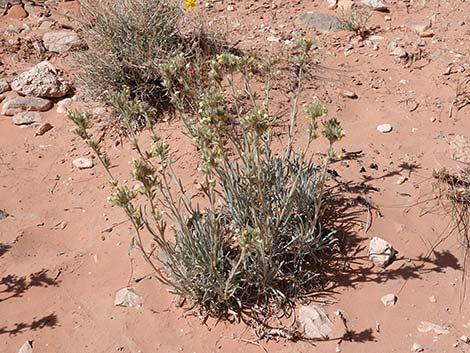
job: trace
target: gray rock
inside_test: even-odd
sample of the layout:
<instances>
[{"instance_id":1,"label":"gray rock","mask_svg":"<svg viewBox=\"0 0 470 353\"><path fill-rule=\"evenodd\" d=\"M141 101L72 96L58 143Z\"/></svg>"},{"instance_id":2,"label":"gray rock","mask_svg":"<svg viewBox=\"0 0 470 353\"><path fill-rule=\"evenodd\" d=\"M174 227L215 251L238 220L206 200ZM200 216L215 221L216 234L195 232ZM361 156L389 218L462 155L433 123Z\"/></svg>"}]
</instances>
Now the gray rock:
<instances>
[{"instance_id":1,"label":"gray rock","mask_svg":"<svg viewBox=\"0 0 470 353\"><path fill-rule=\"evenodd\" d=\"M16 33L16 34L20 33L20 28L17 27L12 25L8 25L6 29L5 28L5 33L8 34L12 34Z\"/></svg>"},{"instance_id":2,"label":"gray rock","mask_svg":"<svg viewBox=\"0 0 470 353\"><path fill-rule=\"evenodd\" d=\"M82 42L78 36L74 31L66 30L58 31L45 33L43 37L43 43L47 50L53 52L61 54L77 48L81 46Z\"/></svg>"},{"instance_id":3,"label":"gray rock","mask_svg":"<svg viewBox=\"0 0 470 353\"><path fill-rule=\"evenodd\" d=\"M30 341L26 341L19 350L18 353L31 353L33 352L32 347Z\"/></svg>"},{"instance_id":4,"label":"gray rock","mask_svg":"<svg viewBox=\"0 0 470 353\"><path fill-rule=\"evenodd\" d=\"M363 0L360 2L373 10L378 11L388 11L388 7L382 1L378 0Z\"/></svg>"},{"instance_id":5,"label":"gray rock","mask_svg":"<svg viewBox=\"0 0 470 353\"><path fill-rule=\"evenodd\" d=\"M36 123L39 123L41 120L41 116L40 114L36 112L26 111L27 112L23 112L15 114L12 120L15 125L28 125Z\"/></svg>"},{"instance_id":6,"label":"gray rock","mask_svg":"<svg viewBox=\"0 0 470 353\"><path fill-rule=\"evenodd\" d=\"M397 301L397 297L393 294L388 294L384 296L381 299L382 302L386 307L395 305L396 301Z\"/></svg>"},{"instance_id":7,"label":"gray rock","mask_svg":"<svg viewBox=\"0 0 470 353\"><path fill-rule=\"evenodd\" d=\"M49 98L59 98L64 96L71 90L71 83L60 77L54 66L47 61L43 61L35 66L30 70L21 74L11 82L11 88L19 94L33 96Z\"/></svg>"},{"instance_id":8,"label":"gray rock","mask_svg":"<svg viewBox=\"0 0 470 353\"><path fill-rule=\"evenodd\" d=\"M5 210L0 209L0 220L6 219L9 215Z\"/></svg>"},{"instance_id":9,"label":"gray rock","mask_svg":"<svg viewBox=\"0 0 470 353\"><path fill-rule=\"evenodd\" d=\"M416 353L423 352L424 350L423 346L421 346L421 345L417 343L413 343L411 350L412 352Z\"/></svg>"},{"instance_id":10,"label":"gray rock","mask_svg":"<svg viewBox=\"0 0 470 353\"><path fill-rule=\"evenodd\" d=\"M384 268L390 264L393 260L393 258L396 252L393 248L391 244L384 240L378 237L373 237L370 242L369 247L369 259L377 266Z\"/></svg>"},{"instance_id":11,"label":"gray rock","mask_svg":"<svg viewBox=\"0 0 470 353\"><path fill-rule=\"evenodd\" d=\"M328 14L311 12L301 14L298 18L298 21L302 24L316 29L323 32L333 32L342 30L343 28L342 22L336 17Z\"/></svg>"},{"instance_id":12,"label":"gray rock","mask_svg":"<svg viewBox=\"0 0 470 353\"><path fill-rule=\"evenodd\" d=\"M377 130L382 133L387 133L391 132L393 128L392 127L390 124L381 124L377 126Z\"/></svg>"},{"instance_id":13,"label":"gray rock","mask_svg":"<svg viewBox=\"0 0 470 353\"><path fill-rule=\"evenodd\" d=\"M396 40L392 40L388 42L387 47L390 51L392 51L398 47L398 44Z\"/></svg>"},{"instance_id":14,"label":"gray rock","mask_svg":"<svg viewBox=\"0 0 470 353\"><path fill-rule=\"evenodd\" d=\"M425 39L419 38L417 38L415 42L418 47L425 47L427 43Z\"/></svg>"},{"instance_id":15,"label":"gray rock","mask_svg":"<svg viewBox=\"0 0 470 353\"><path fill-rule=\"evenodd\" d=\"M116 293L114 304L116 306L131 307L135 307L139 305L140 305L142 300L140 296L136 294L132 288L123 288Z\"/></svg>"},{"instance_id":16,"label":"gray rock","mask_svg":"<svg viewBox=\"0 0 470 353\"><path fill-rule=\"evenodd\" d=\"M9 83L5 81L0 81L0 94L4 93L11 90Z\"/></svg>"},{"instance_id":17,"label":"gray rock","mask_svg":"<svg viewBox=\"0 0 470 353\"><path fill-rule=\"evenodd\" d=\"M50 109L53 105L51 101L43 98L33 97L13 97L15 98L8 99L3 105L1 112L2 115L12 116L18 113L25 111L46 111Z\"/></svg>"},{"instance_id":18,"label":"gray rock","mask_svg":"<svg viewBox=\"0 0 470 353\"><path fill-rule=\"evenodd\" d=\"M89 158L83 157L79 158L78 158L72 161L72 164L79 169L89 169L93 167L93 160Z\"/></svg>"},{"instance_id":19,"label":"gray rock","mask_svg":"<svg viewBox=\"0 0 470 353\"><path fill-rule=\"evenodd\" d=\"M325 312L319 307L315 305L311 305L309 306L304 306L300 308L299 313L300 321L304 330L305 336L306 338L316 340L325 340L329 338L331 334L333 329L333 325Z\"/></svg>"}]
</instances>

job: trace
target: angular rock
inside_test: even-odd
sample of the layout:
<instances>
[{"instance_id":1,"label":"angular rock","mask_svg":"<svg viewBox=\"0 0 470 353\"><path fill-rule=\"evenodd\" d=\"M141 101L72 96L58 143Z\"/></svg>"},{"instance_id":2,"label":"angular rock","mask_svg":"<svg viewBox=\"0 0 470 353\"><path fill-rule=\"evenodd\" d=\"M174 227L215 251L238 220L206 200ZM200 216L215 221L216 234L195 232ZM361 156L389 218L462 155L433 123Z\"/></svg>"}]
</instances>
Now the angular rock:
<instances>
[{"instance_id":1,"label":"angular rock","mask_svg":"<svg viewBox=\"0 0 470 353\"><path fill-rule=\"evenodd\" d=\"M392 131L392 126L389 124L381 124L377 126L377 130L382 133L388 133Z\"/></svg>"},{"instance_id":2,"label":"angular rock","mask_svg":"<svg viewBox=\"0 0 470 353\"><path fill-rule=\"evenodd\" d=\"M448 328L444 326L436 324L426 321L421 321L420 325L417 328L419 332L424 333L431 332L429 331L434 331L434 333L439 335L448 333Z\"/></svg>"},{"instance_id":3,"label":"angular rock","mask_svg":"<svg viewBox=\"0 0 470 353\"><path fill-rule=\"evenodd\" d=\"M140 305L142 300L140 296L136 294L132 288L123 288L116 293L114 304L116 306L131 307L135 307L139 305Z\"/></svg>"},{"instance_id":4,"label":"angular rock","mask_svg":"<svg viewBox=\"0 0 470 353\"><path fill-rule=\"evenodd\" d=\"M3 105L1 112L2 115L12 116L18 113L25 111L46 111L50 109L53 105L51 101L43 98L33 97L13 97L15 98L8 99Z\"/></svg>"},{"instance_id":5,"label":"angular rock","mask_svg":"<svg viewBox=\"0 0 470 353\"><path fill-rule=\"evenodd\" d=\"M306 338L316 340L325 340L329 338L332 333L333 327L332 323L325 312L319 307L315 305L308 306L304 306L300 308L299 313L300 321L304 330Z\"/></svg>"},{"instance_id":6,"label":"angular rock","mask_svg":"<svg viewBox=\"0 0 470 353\"><path fill-rule=\"evenodd\" d=\"M386 307L395 305L396 301L397 301L397 297L393 294L388 294L384 296L381 299L382 302Z\"/></svg>"},{"instance_id":7,"label":"angular rock","mask_svg":"<svg viewBox=\"0 0 470 353\"><path fill-rule=\"evenodd\" d=\"M49 32L43 35L43 43L47 50L53 52L61 54L77 48L81 46L82 42L78 36L74 31L66 30L61 31Z\"/></svg>"},{"instance_id":8,"label":"angular rock","mask_svg":"<svg viewBox=\"0 0 470 353\"><path fill-rule=\"evenodd\" d=\"M387 47L390 51L392 51L398 47L398 44L396 40L392 40L388 42Z\"/></svg>"},{"instance_id":9,"label":"angular rock","mask_svg":"<svg viewBox=\"0 0 470 353\"><path fill-rule=\"evenodd\" d=\"M352 91L348 90L343 90L340 92L343 97L353 99L357 99L358 97L356 93Z\"/></svg>"},{"instance_id":10,"label":"angular rock","mask_svg":"<svg viewBox=\"0 0 470 353\"><path fill-rule=\"evenodd\" d=\"M378 237L373 237L370 242L369 247L369 259L377 266L384 268L388 266L393 260L394 256L396 252L393 248L391 244L384 240Z\"/></svg>"},{"instance_id":11,"label":"angular rock","mask_svg":"<svg viewBox=\"0 0 470 353\"><path fill-rule=\"evenodd\" d=\"M6 219L9 215L5 210L0 209L0 220Z\"/></svg>"},{"instance_id":12,"label":"angular rock","mask_svg":"<svg viewBox=\"0 0 470 353\"><path fill-rule=\"evenodd\" d=\"M4 93L8 91L10 91L11 88L10 87L9 83L6 81L0 81L0 94Z\"/></svg>"},{"instance_id":13,"label":"angular rock","mask_svg":"<svg viewBox=\"0 0 470 353\"><path fill-rule=\"evenodd\" d=\"M421 345L417 343L413 343L411 350L411 352L417 353L425 351L424 350L423 346L421 346Z\"/></svg>"},{"instance_id":14,"label":"angular rock","mask_svg":"<svg viewBox=\"0 0 470 353\"><path fill-rule=\"evenodd\" d=\"M93 160L89 158L83 157L79 158L78 158L72 161L72 164L79 169L89 169L93 167Z\"/></svg>"},{"instance_id":15,"label":"angular rock","mask_svg":"<svg viewBox=\"0 0 470 353\"><path fill-rule=\"evenodd\" d=\"M392 55L399 58L406 58L408 54L406 50L404 48L400 47L396 47L391 53L391 55Z\"/></svg>"},{"instance_id":16,"label":"angular rock","mask_svg":"<svg viewBox=\"0 0 470 353\"><path fill-rule=\"evenodd\" d=\"M26 341L19 350L18 353L31 353L33 352L32 347L30 341Z\"/></svg>"},{"instance_id":17,"label":"angular rock","mask_svg":"<svg viewBox=\"0 0 470 353\"><path fill-rule=\"evenodd\" d=\"M470 343L470 337L464 335L460 337L460 340L465 343L467 344Z\"/></svg>"},{"instance_id":18,"label":"angular rock","mask_svg":"<svg viewBox=\"0 0 470 353\"><path fill-rule=\"evenodd\" d=\"M14 5L12 6L11 6L7 13L6 17L8 18L15 19L23 19L29 16L28 15L28 14L21 5Z\"/></svg>"},{"instance_id":19,"label":"angular rock","mask_svg":"<svg viewBox=\"0 0 470 353\"><path fill-rule=\"evenodd\" d=\"M343 28L342 22L336 17L328 14L312 12L304 13L298 16L298 21L302 24L316 29L323 32L333 32L342 30Z\"/></svg>"},{"instance_id":20,"label":"angular rock","mask_svg":"<svg viewBox=\"0 0 470 353\"><path fill-rule=\"evenodd\" d=\"M71 90L71 83L60 77L54 66L47 61L43 61L28 71L21 74L11 82L11 88L18 93L22 95L33 96L48 98L59 98L64 96Z\"/></svg>"},{"instance_id":21,"label":"angular rock","mask_svg":"<svg viewBox=\"0 0 470 353\"><path fill-rule=\"evenodd\" d=\"M386 4L379 0L362 0L361 3L375 11L388 11L388 6L387 8Z\"/></svg>"},{"instance_id":22,"label":"angular rock","mask_svg":"<svg viewBox=\"0 0 470 353\"><path fill-rule=\"evenodd\" d=\"M29 125L35 123L39 123L41 120L41 116L40 114L36 112L26 111L27 112L23 112L15 114L12 120L15 125Z\"/></svg>"}]
</instances>

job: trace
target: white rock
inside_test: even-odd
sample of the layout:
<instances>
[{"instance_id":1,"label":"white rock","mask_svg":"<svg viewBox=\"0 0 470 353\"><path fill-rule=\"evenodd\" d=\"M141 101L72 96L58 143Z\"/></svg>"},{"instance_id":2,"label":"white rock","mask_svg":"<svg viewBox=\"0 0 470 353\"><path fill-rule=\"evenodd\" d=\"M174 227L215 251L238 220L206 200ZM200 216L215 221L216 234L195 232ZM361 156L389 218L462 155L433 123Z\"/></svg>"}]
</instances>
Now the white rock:
<instances>
[{"instance_id":1,"label":"white rock","mask_svg":"<svg viewBox=\"0 0 470 353\"><path fill-rule=\"evenodd\" d=\"M6 81L0 81L0 94L3 93L4 93L10 90L10 86L8 82Z\"/></svg>"},{"instance_id":2,"label":"white rock","mask_svg":"<svg viewBox=\"0 0 470 353\"><path fill-rule=\"evenodd\" d=\"M45 47L48 51L55 52L61 54L79 47L83 44L77 34L73 31L67 30L62 31L58 31L45 33L43 37L43 42Z\"/></svg>"},{"instance_id":3,"label":"white rock","mask_svg":"<svg viewBox=\"0 0 470 353\"><path fill-rule=\"evenodd\" d=\"M332 10L336 9L336 8L338 5L338 0L327 0L328 5L328 9Z\"/></svg>"},{"instance_id":4,"label":"white rock","mask_svg":"<svg viewBox=\"0 0 470 353\"><path fill-rule=\"evenodd\" d=\"M403 58L407 57L408 54L404 48L400 47L396 47L391 53L391 55L392 55L399 58Z\"/></svg>"},{"instance_id":5,"label":"white rock","mask_svg":"<svg viewBox=\"0 0 470 353\"><path fill-rule=\"evenodd\" d=\"M381 124L377 126L377 130L382 133L388 133L392 131L392 127L391 124Z\"/></svg>"},{"instance_id":6,"label":"white rock","mask_svg":"<svg viewBox=\"0 0 470 353\"><path fill-rule=\"evenodd\" d=\"M319 307L315 305L308 306L304 306L300 308L299 313L300 321L304 330L306 338L316 340L325 340L329 338L332 332L333 327L332 323L325 312Z\"/></svg>"},{"instance_id":7,"label":"white rock","mask_svg":"<svg viewBox=\"0 0 470 353\"><path fill-rule=\"evenodd\" d=\"M36 123L39 123L41 120L41 116L39 113L35 112L23 112L15 114L12 120L15 125L28 125Z\"/></svg>"},{"instance_id":8,"label":"white rock","mask_svg":"<svg viewBox=\"0 0 470 353\"><path fill-rule=\"evenodd\" d=\"M376 11L387 11L388 9L386 5L382 1L378 0L362 0L361 3Z\"/></svg>"},{"instance_id":9,"label":"white rock","mask_svg":"<svg viewBox=\"0 0 470 353\"><path fill-rule=\"evenodd\" d=\"M93 161L91 158L81 157L82 158L78 158L72 161L72 164L79 169L88 169L93 167Z\"/></svg>"},{"instance_id":10,"label":"white rock","mask_svg":"<svg viewBox=\"0 0 470 353\"><path fill-rule=\"evenodd\" d=\"M417 343L413 343L411 350L412 352L416 353L423 352L424 350L423 346L421 346L421 345Z\"/></svg>"},{"instance_id":11,"label":"white rock","mask_svg":"<svg viewBox=\"0 0 470 353\"><path fill-rule=\"evenodd\" d=\"M72 104L73 100L70 98L65 98L57 103L57 113L65 113L67 110Z\"/></svg>"},{"instance_id":12,"label":"white rock","mask_svg":"<svg viewBox=\"0 0 470 353\"><path fill-rule=\"evenodd\" d=\"M436 297L433 295L428 298L431 303L436 303L437 301Z\"/></svg>"},{"instance_id":13,"label":"white rock","mask_svg":"<svg viewBox=\"0 0 470 353\"><path fill-rule=\"evenodd\" d=\"M139 305L140 305L142 300L140 296L136 294L132 288L123 288L116 293L114 304L116 306L131 307L135 307Z\"/></svg>"},{"instance_id":14,"label":"white rock","mask_svg":"<svg viewBox=\"0 0 470 353\"><path fill-rule=\"evenodd\" d=\"M33 352L32 347L30 341L26 341L19 350L18 353L31 353Z\"/></svg>"},{"instance_id":15,"label":"white rock","mask_svg":"<svg viewBox=\"0 0 470 353\"><path fill-rule=\"evenodd\" d=\"M71 90L71 83L61 78L54 66L47 61L43 61L28 71L21 74L11 82L11 88L18 93L22 95L49 98L59 98L64 96Z\"/></svg>"},{"instance_id":16,"label":"white rock","mask_svg":"<svg viewBox=\"0 0 470 353\"><path fill-rule=\"evenodd\" d=\"M464 335L460 337L460 340L465 343L467 344L470 343L470 337Z\"/></svg>"},{"instance_id":17,"label":"white rock","mask_svg":"<svg viewBox=\"0 0 470 353\"><path fill-rule=\"evenodd\" d=\"M384 268L389 265L392 261L395 254L395 251L390 243L378 237L373 237L370 242L369 247L369 259L377 266Z\"/></svg>"},{"instance_id":18,"label":"white rock","mask_svg":"<svg viewBox=\"0 0 470 353\"><path fill-rule=\"evenodd\" d=\"M386 307L395 305L396 301L397 301L397 297L393 294L388 294L384 296L381 299L382 302Z\"/></svg>"},{"instance_id":19,"label":"white rock","mask_svg":"<svg viewBox=\"0 0 470 353\"><path fill-rule=\"evenodd\" d=\"M418 331L422 333L426 333L432 331L437 334L439 335L448 333L448 329L447 327L436 324L426 321L421 321L420 325L417 327Z\"/></svg>"}]
</instances>

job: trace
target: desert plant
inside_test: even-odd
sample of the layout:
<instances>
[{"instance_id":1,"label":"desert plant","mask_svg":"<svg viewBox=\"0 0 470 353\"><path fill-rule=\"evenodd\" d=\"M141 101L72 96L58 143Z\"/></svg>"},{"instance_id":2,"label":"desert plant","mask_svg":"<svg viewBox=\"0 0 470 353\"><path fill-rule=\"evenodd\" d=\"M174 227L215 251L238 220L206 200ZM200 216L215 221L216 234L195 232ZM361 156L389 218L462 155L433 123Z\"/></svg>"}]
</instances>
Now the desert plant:
<instances>
[{"instance_id":1,"label":"desert plant","mask_svg":"<svg viewBox=\"0 0 470 353\"><path fill-rule=\"evenodd\" d=\"M92 99L107 102L107 92L128 89L131 97L149 104L157 110L165 106L167 102L164 88L162 85L159 67L169 59L182 53L188 58L203 54L212 54L221 48L223 41L216 35L211 34L203 24L189 23L183 15L182 1L174 0L115 0L85 1L81 3L82 14L78 21L89 50L76 53L76 63L78 68L77 79ZM194 0L186 3L189 9L194 6Z\"/></svg>"},{"instance_id":2,"label":"desert plant","mask_svg":"<svg viewBox=\"0 0 470 353\"><path fill-rule=\"evenodd\" d=\"M321 287L322 256L334 249L334 230L322 228L323 205L326 197L327 167L333 152L332 145L344 135L336 119L325 120L323 134L330 143L329 151L318 165L309 154L309 147L318 134L318 121L326 116L326 110L317 99L306 109L307 139L302 151L296 152L294 148L299 96L302 90L306 64L313 45L312 41L301 39L296 54L298 69L298 84L292 98L293 104L284 151L274 153L272 128L274 121L270 114L271 86L277 75L275 59L259 64L253 58L224 54L209 63L210 71L201 78L199 70L181 54L160 66L162 81L174 106L178 109L188 132L199 152L204 181L202 187L208 206L203 208L191 198L173 168L175 160L170 153L170 146L152 131L152 145L147 150L141 147L135 134L129 138L138 155L131 173L137 188L119 184L110 173L113 192L110 202L123 208L133 225L136 235L132 241L133 246L139 249L154 271L154 276L178 294L190 300L193 306L218 317L239 316L245 311L267 316L271 308L279 309L285 304L310 295ZM68 116L76 125L75 131L99 156L109 173L107 159L88 132L90 120L85 112L68 112ZM134 116L148 109L125 91L112 94L111 100L128 103L130 107L117 111L123 121L133 120ZM265 74L263 94L254 93L252 81L255 70ZM144 246L142 236L145 231L152 236L154 247L148 251ZM188 81L201 82L196 91L184 92ZM168 219L177 224L169 237Z\"/></svg>"},{"instance_id":3,"label":"desert plant","mask_svg":"<svg viewBox=\"0 0 470 353\"><path fill-rule=\"evenodd\" d=\"M367 23L371 16L371 11L364 7L354 5L349 8L341 10L340 19L345 30L353 32L362 37L366 35L368 31L367 27Z\"/></svg>"}]
</instances>

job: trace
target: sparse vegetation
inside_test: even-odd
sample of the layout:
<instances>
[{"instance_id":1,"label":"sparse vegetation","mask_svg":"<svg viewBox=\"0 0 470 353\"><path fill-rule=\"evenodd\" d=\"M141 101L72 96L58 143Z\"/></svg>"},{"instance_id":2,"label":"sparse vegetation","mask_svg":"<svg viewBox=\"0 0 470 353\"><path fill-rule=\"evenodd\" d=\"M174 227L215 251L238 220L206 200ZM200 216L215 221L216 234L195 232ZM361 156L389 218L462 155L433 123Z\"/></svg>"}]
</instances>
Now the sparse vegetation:
<instances>
[{"instance_id":1,"label":"sparse vegetation","mask_svg":"<svg viewBox=\"0 0 470 353\"><path fill-rule=\"evenodd\" d=\"M307 139L302 151L296 152L293 145L298 114L298 99L303 86L304 70L313 45L312 41L301 39L297 51L298 79L297 89L292 98L293 106L284 150L276 154L273 148L273 119L270 114L271 86L277 75L275 59L258 64L253 58L224 54L208 64L209 70L205 76L181 53L158 68L172 103L178 110L188 132L199 152L203 179L202 188L207 206L203 208L191 198L173 168L175 160L167 143L151 130L153 144L143 149L133 132L128 137L138 156L132 163L133 186L119 183L111 174L105 155L88 131L90 120L86 113L69 112L68 116L76 125L75 131L97 154L108 172L113 189L111 202L123 208L135 230L132 247L138 248L154 271L155 277L191 302L192 308L201 309L206 315L240 318L245 313L264 317L298 299L307 297L321 288L322 260L335 246L334 230L324 228L322 221L326 193L327 169L330 158L334 155L333 144L345 134L335 119L325 119L326 110L317 99L306 109ZM111 95L121 121L128 122L149 109L126 90ZM319 120L323 120L323 134L330 143L329 152L317 165L309 154L310 143L318 137ZM263 93L260 97L253 90L252 80L255 70L265 74ZM149 233L154 243L150 249L144 248L143 233ZM194 92L194 85L186 86L189 81L202 82ZM168 228L168 220L177 225L173 230Z\"/></svg>"},{"instance_id":2,"label":"sparse vegetation","mask_svg":"<svg viewBox=\"0 0 470 353\"><path fill-rule=\"evenodd\" d=\"M80 69L77 79L94 100L100 100L107 103L108 93L112 91L116 92L127 89L132 99L144 102L157 109L167 104L166 95L161 80L159 67L169 59L182 53L187 58L214 53L221 49L222 43L215 35L210 35L203 26L191 27L183 18L182 2L175 0L119 0L115 1L104 0L96 2L82 2L82 16L79 22L89 49L76 55L77 65Z\"/></svg>"},{"instance_id":3,"label":"sparse vegetation","mask_svg":"<svg viewBox=\"0 0 470 353\"><path fill-rule=\"evenodd\" d=\"M349 9L345 9L341 10L341 14L340 19L343 25L343 29L353 32L362 37L366 36L368 32L367 23L371 15L371 11L365 7L353 5Z\"/></svg>"}]
</instances>

